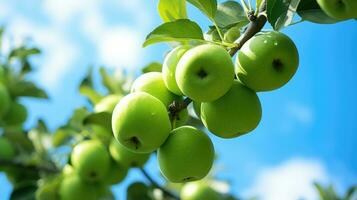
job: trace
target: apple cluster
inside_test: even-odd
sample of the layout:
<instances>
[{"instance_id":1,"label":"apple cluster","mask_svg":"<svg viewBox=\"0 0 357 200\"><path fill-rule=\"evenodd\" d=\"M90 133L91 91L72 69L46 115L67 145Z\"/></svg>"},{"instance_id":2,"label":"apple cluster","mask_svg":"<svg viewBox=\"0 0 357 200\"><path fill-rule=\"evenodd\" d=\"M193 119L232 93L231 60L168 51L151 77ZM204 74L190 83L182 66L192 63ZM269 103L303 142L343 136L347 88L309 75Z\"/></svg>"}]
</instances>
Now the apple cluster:
<instances>
[{"instance_id":1,"label":"apple cluster","mask_svg":"<svg viewBox=\"0 0 357 200\"><path fill-rule=\"evenodd\" d=\"M192 100L195 112L209 131L219 137L224 138L234 138L252 131L258 126L262 115L261 104L256 92L269 91L282 87L292 78L297 69L299 61L297 48L289 37L282 33L274 32L261 32L246 42L239 52L234 65L231 57L225 48L214 44L203 44L195 46L184 45L174 48L166 57L163 64L162 72L149 72L142 75L135 80L131 89L131 93L121 99L114 109L112 116L112 130L117 141L129 151L139 154L147 154L156 151L161 172L169 181L177 183L188 182L202 179L208 174L212 166L214 158L214 147L210 138L201 130L195 127L185 125L188 118L187 106L173 114L170 109L177 102L182 102L184 97Z\"/></svg>"}]
</instances>

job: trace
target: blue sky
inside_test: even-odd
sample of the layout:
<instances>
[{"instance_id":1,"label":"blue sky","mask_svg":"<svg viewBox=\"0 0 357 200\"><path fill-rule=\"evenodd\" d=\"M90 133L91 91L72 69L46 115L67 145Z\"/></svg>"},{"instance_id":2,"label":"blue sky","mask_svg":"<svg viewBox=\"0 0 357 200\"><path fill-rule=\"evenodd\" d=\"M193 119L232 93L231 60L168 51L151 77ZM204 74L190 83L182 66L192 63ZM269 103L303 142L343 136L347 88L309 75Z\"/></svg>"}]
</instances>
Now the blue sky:
<instances>
[{"instance_id":1,"label":"blue sky","mask_svg":"<svg viewBox=\"0 0 357 200\"><path fill-rule=\"evenodd\" d=\"M355 113L357 113L357 80L354 76L357 72L356 52L357 40L357 22L351 20L332 25L319 25L306 22L286 28L284 32L294 40L300 53L300 66L294 78L284 87L273 92L259 93L263 108L263 118L258 128L250 134L231 140L220 139L211 135L218 155L216 170L218 177L232 182L231 189L234 193L249 196L255 194L267 200L294 199L301 197L308 199L317 199L311 186L312 181L316 180L326 183L334 183L339 191L343 191L349 186L357 183L357 159L355 155L357 143L357 126ZM43 54L34 59L37 69L30 78L47 90L51 98L48 102L23 99L24 103L29 106L30 116L26 126L31 126L38 117L44 118L52 129L64 123L74 108L85 104L85 99L79 96L77 88L89 65L103 65L112 69L123 68L136 75L143 65L152 61L162 61L164 53L169 49L167 45L161 44L142 49L141 45L147 33L157 26L161 21L156 11L156 1L138 0L110 0L106 1L94 0L48 0L44 1L36 0L0 0L0 24L7 26L7 41L4 45L3 51L12 45L18 45L26 38L43 49ZM134 169L124 183L112 188L116 196L123 200L126 186L134 180L145 180ZM195 9L189 6L189 16L201 24L202 29L207 30L208 21ZM7 199L11 188L3 174L0 174L0 199ZM160 181L159 171L156 160L153 156L146 167Z\"/></svg>"}]
</instances>

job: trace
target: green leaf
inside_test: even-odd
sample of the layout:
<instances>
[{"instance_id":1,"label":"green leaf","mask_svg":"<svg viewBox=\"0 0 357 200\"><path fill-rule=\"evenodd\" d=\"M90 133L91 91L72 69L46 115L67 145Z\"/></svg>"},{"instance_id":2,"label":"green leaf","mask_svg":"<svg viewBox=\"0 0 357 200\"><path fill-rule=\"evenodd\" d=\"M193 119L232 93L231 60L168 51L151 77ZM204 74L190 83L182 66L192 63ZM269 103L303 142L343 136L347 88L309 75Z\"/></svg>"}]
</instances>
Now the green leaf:
<instances>
[{"instance_id":1,"label":"green leaf","mask_svg":"<svg viewBox=\"0 0 357 200\"><path fill-rule=\"evenodd\" d=\"M218 5L217 11L216 15L214 19L218 26L223 28L224 27L231 26L237 24L242 24L242 26L243 26L249 23L249 21L246 16L244 10L240 4L238 2L234 1L227 1Z\"/></svg>"},{"instance_id":2,"label":"green leaf","mask_svg":"<svg viewBox=\"0 0 357 200\"><path fill-rule=\"evenodd\" d=\"M328 24L335 23L339 22L339 20L331 18L322 11L319 5L316 0L301 0L297 10L298 15L304 20L316 23L323 24Z\"/></svg>"},{"instance_id":3,"label":"green leaf","mask_svg":"<svg viewBox=\"0 0 357 200\"><path fill-rule=\"evenodd\" d=\"M87 125L89 124L93 124L98 125L104 127L109 131L111 132L112 131L111 122L111 114L106 112L101 112L97 113L93 113L89 115L83 120L83 124Z\"/></svg>"},{"instance_id":4,"label":"green leaf","mask_svg":"<svg viewBox=\"0 0 357 200\"><path fill-rule=\"evenodd\" d=\"M154 72L161 72L162 70L162 64L158 62L154 62L150 63L143 68L142 71L143 73Z\"/></svg>"},{"instance_id":5,"label":"green leaf","mask_svg":"<svg viewBox=\"0 0 357 200\"><path fill-rule=\"evenodd\" d=\"M100 94L93 89L93 85L92 74L93 69L91 66L88 70L87 74L83 80L82 81L80 85L79 90L80 94L88 98L91 103L94 104L98 103L102 97Z\"/></svg>"},{"instance_id":6,"label":"green leaf","mask_svg":"<svg viewBox=\"0 0 357 200\"><path fill-rule=\"evenodd\" d=\"M104 67L101 67L99 71L101 76L103 85L107 88L110 93L121 94L125 93L124 92L122 86L125 82L125 77L120 77L110 76L107 71Z\"/></svg>"},{"instance_id":7,"label":"green leaf","mask_svg":"<svg viewBox=\"0 0 357 200\"><path fill-rule=\"evenodd\" d=\"M286 1L278 0L267 0L267 17L269 22L274 29L275 30L279 30L286 26L290 25L293 19L293 15L294 15L299 4L300 0L284 0Z\"/></svg>"},{"instance_id":8,"label":"green leaf","mask_svg":"<svg viewBox=\"0 0 357 200\"><path fill-rule=\"evenodd\" d=\"M202 12L211 20L213 21L215 17L217 9L217 1L215 0L186 0L190 3L196 7Z\"/></svg>"},{"instance_id":9,"label":"green leaf","mask_svg":"<svg viewBox=\"0 0 357 200\"><path fill-rule=\"evenodd\" d=\"M83 126L83 122L86 117L90 114L88 110L87 109L83 107L84 108L79 108L75 110L71 118L69 119L68 126L73 129L78 131L82 130Z\"/></svg>"},{"instance_id":10,"label":"green leaf","mask_svg":"<svg viewBox=\"0 0 357 200\"><path fill-rule=\"evenodd\" d=\"M9 60L10 59L14 58L23 59L31 55L40 54L41 51L37 48L28 48L24 46L21 46L21 47L14 49L10 52L8 58L9 56Z\"/></svg>"},{"instance_id":11,"label":"green leaf","mask_svg":"<svg viewBox=\"0 0 357 200\"><path fill-rule=\"evenodd\" d=\"M353 186L349 188L346 193L343 199L344 200L352 200L353 195L355 194L357 190L357 186Z\"/></svg>"},{"instance_id":12,"label":"green leaf","mask_svg":"<svg viewBox=\"0 0 357 200\"><path fill-rule=\"evenodd\" d=\"M39 88L33 83L28 81L22 80L15 80L15 81L10 83L9 85L9 89L10 93L13 97L30 97L39 98L48 99L48 96L45 91Z\"/></svg>"},{"instance_id":13,"label":"green leaf","mask_svg":"<svg viewBox=\"0 0 357 200\"><path fill-rule=\"evenodd\" d=\"M185 19L187 18L186 5L186 0L159 0L158 9L160 17L162 18L164 22L168 22L177 20L178 19Z\"/></svg>"},{"instance_id":14,"label":"green leaf","mask_svg":"<svg viewBox=\"0 0 357 200\"><path fill-rule=\"evenodd\" d=\"M71 139L75 132L70 129L66 128L60 128L56 130L56 131L52 136L52 144L54 147L58 147L65 144L66 143Z\"/></svg>"},{"instance_id":15,"label":"green leaf","mask_svg":"<svg viewBox=\"0 0 357 200\"><path fill-rule=\"evenodd\" d=\"M4 136L9 139L12 143L16 144L16 146L25 152L31 153L34 149L34 146L30 139L28 137L24 132L16 131L11 131L5 130Z\"/></svg>"},{"instance_id":16,"label":"green leaf","mask_svg":"<svg viewBox=\"0 0 357 200\"><path fill-rule=\"evenodd\" d=\"M181 42L187 42L191 40L203 40L203 34L201 28L194 22L187 19L181 19L171 22L167 22L159 26L152 31L146 38L146 40L143 45L145 47L152 44L162 42L174 42L172 41Z\"/></svg>"}]
</instances>

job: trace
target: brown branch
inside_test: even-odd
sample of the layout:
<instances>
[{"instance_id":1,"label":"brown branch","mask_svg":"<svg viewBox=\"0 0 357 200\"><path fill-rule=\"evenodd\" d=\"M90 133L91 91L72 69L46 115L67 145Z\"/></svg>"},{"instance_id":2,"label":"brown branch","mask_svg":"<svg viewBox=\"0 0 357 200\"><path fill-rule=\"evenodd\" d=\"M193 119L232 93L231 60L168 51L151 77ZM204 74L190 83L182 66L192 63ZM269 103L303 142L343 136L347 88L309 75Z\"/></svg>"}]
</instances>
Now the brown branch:
<instances>
[{"instance_id":1,"label":"brown branch","mask_svg":"<svg viewBox=\"0 0 357 200\"><path fill-rule=\"evenodd\" d=\"M180 200L180 198L176 195L172 193L172 192L161 186L147 173L145 169L141 168L139 168L141 172L149 181L153 186L161 190L164 194L165 195L177 200Z\"/></svg>"},{"instance_id":2,"label":"brown branch","mask_svg":"<svg viewBox=\"0 0 357 200\"><path fill-rule=\"evenodd\" d=\"M11 160L4 160L0 159L0 166L4 166L20 168L24 170L40 172L49 173L49 174L58 173L60 172L60 170L54 167L44 166L34 165L30 165L22 163L17 161Z\"/></svg>"}]
</instances>

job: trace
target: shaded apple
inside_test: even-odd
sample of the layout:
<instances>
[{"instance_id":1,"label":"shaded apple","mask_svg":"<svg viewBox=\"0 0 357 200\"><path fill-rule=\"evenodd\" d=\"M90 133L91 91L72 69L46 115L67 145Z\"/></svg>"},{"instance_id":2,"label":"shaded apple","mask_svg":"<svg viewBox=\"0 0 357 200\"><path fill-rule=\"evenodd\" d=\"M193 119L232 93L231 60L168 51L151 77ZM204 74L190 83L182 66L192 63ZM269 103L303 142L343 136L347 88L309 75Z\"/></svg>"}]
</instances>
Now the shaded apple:
<instances>
[{"instance_id":1,"label":"shaded apple","mask_svg":"<svg viewBox=\"0 0 357 200\"><path fill-rule=\"evenodd\" d=\"M236 137L249 132L256 128L260 121L262 113L261 105L258 97L255 92L241 84L239 81L234 81L232 88L222 97L215 101L211 102L202 103L201 108L201 118L204 125L209 131L218 136L224 138L231 138Z\"/></svg>"},{"instance_id":2,"label":"shaded apple","mask_svg":"<svg viewBox=\"0 0 357 200\"><path fill-rule=\"evenodd\" d=\"M214 158L214 147L209 137L199 129L189 126L183 126L173 130L164 144L159 148L157 157L162 174L170 181L176 183L193 181L201 179L207 175L212 166Z\"/></svg>"}]
</instances>

